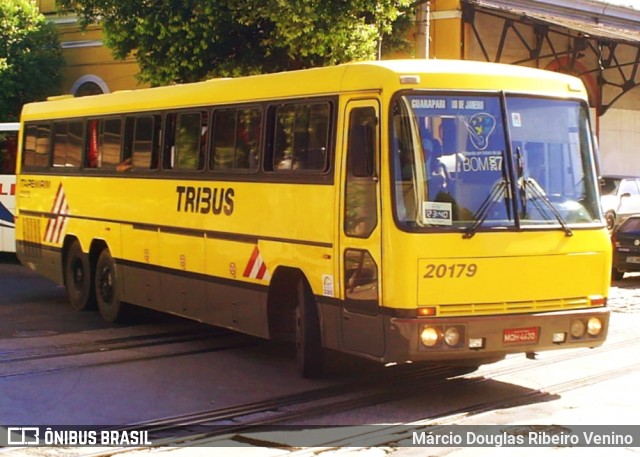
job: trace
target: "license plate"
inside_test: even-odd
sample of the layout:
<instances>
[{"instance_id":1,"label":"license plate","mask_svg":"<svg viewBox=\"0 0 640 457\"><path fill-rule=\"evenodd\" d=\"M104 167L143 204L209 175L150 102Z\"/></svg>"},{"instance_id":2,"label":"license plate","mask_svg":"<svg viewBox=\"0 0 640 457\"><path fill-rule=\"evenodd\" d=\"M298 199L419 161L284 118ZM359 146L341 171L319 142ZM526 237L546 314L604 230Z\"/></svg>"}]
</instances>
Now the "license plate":
<instances>
[{"instance_id":1,"label":"license plate","mask_svg":"<svg viewBox=\"0 0 640 457\"><path fill-rule=\"evenodd\" d=\"M534 344L538 342L539 334L539 327L529 327L527 328L520 328L508 329L504 330L503 335L503 344Z\"/></svg>"},{"instance_id":2,"label":"license plate","mask_svg":"<svg viewBox=\"0 0 640 457\"><path fill-rule=\"evenodd\" d=\"M629 256L627 257L626 258L626 262L629 263L640 264L640 257L636 256Z\"/></svg>"}]
</instances>

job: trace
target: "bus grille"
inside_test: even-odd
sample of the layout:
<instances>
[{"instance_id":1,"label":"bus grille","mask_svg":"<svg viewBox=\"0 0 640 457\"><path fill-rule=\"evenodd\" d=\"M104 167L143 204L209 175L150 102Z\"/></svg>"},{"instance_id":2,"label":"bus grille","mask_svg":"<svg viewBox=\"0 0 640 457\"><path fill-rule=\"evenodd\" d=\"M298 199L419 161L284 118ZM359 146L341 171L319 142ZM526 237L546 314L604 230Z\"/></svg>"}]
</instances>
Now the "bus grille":
<instances>
[{"instance_id":1,"label":"bus grille","mask_svg":"<svg viewBox=\"0 0 640 457\"><path fill-rule=\"evenodd\" d=\"M439 306L437 315L445 316L480 315L503 314L530 313L587 308L590 304L590 300L586 297L547 300L514 302L486 303L442 305Z\"/></svg>"}]
</instances>

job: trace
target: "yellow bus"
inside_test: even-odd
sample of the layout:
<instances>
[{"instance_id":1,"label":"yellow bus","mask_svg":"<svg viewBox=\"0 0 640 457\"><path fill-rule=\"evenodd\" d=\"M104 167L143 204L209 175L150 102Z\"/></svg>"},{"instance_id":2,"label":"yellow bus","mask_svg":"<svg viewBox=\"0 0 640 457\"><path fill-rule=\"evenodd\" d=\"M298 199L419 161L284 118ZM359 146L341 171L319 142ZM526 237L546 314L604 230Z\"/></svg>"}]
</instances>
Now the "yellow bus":
<instances>
[{"instance_id":1,"label":"yellow bus","mask_svg":"<svg viewBox=\"0 0 640 457\"><path fill-rule=\"evenodd\" d=\"M96 306L107 321L121 320L131 305L150 308L268 339L295 342L299 369L306 378L321 375L326 350L340 351L384 363L421 362L475 366L503 359L507 354L602 345L608 329L607 293L610 281L611 247L598 202L596 159L585 90L578 78L521 67L463 61L402 60L353 63L338 66L56 100L26 105L23 111L17 189L16 235L18 256L24 265L66 286L71 305L79 310Z\"/></svg>"}]
</instances>

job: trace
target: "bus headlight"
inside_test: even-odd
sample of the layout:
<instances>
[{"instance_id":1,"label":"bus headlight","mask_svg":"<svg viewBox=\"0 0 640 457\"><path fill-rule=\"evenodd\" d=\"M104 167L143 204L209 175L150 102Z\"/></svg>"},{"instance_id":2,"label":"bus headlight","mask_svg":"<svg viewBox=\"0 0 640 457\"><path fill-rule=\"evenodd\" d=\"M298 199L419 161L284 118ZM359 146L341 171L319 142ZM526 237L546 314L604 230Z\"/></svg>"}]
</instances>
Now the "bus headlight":
<instances>
[{"instance_id":1,"label":"bus headlight","mask_svg":"<svg viewBox=\"0 0 640 457\"><path fill-rule=\"evenodd\" d=\"M445 330L444 335L444 340L447 345L452 347L458 345L458 344L460 340L460 333L457 328L453 327L450 327Z\"/></svg>"},{"instance_id":2,"label":"bus headlight","mask_svg":"<svg viewBox=\"0 0 640 457\"><path fill-rule=\"evenodd\" d=\"M577 319L571 322L570 332L573 338L580 338L584 336L585 330L585 325L583 321Z\"/></svg>"},{"instance_id":3,"label":"bus headlight","mask_svg":"<svg viewBox=\"0 0 640 457\"><path fill-rule=\"evenodd\" d=\"M428 347L432 347L436 345L439 341L439 334L438 330L432 327L424 327L420 333L420 337L423 345Z\"/></svg>"},{"instance_id":4,"label":"bus headlight","mask_svg":"<svg viewBox=\"0 0 640 457\"><path fill-rule=\"evenodd\" d=\"M602 330L602 323L599 318L593 317L592 317L588 320L587 325L587 333L591 336L598 336Z\"/></svg>"}]
</instances>

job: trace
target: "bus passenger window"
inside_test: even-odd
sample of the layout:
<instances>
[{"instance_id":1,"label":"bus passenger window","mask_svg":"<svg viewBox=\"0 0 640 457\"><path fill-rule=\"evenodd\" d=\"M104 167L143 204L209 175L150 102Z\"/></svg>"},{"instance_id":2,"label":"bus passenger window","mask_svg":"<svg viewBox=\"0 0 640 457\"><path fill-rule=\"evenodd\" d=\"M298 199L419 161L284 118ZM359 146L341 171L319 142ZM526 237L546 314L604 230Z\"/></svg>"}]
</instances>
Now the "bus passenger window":
<instances>
[{"instance_id":1,"label":"bus passenger window","mask_svg":"<svg viewBox=\"0 0 640 457\"><path fill-rule=\"evenodd\" d=\"M112 118L110 119L93 119L88 121L88 129L85 162L84 164L85 168L92 168L115 169L121 161L122 118Z\"/></svg>"},{"instance_id":2,"label":"bus passenger window","mask_svg":"<svg viewBox=\"0 0 640 457\"><path fill-rule=\"evenodd\" d=\"M88 139L86 148L86 152L84 164L84 168L97 168L99 160L98 153L98 120L90 120L87 124L87 135Z\"/></svg>"},{"instance_id":3,"label":"bus passenger window","mask_svg":"<svg viewBox=\"0 0 640 457\"><path fill-rule=\"evenodd\" d=\"M261 142L261 136L262 114L260 109L255 108L217 110L214 115L213 152L211 156L211 168L215 170L231 170L238 169L253 170L257 168Z\"/></svg>"},{"instance_id":4,"label":"bus passenger window","mask_svg":"<svg viewBox=\"0 0 640 457\"><path fill-rule=\"evenodd\" d=\"M159 124L159 117L149 116L144 116L135 118L133 137L133 141L131 165L135 169L142 170L155 169L157 166L157 155L158 155L156 135L156 130L155 126Z\"/></svg>"},{"instance_id":5,"label":"bus passenger window","mask_svg":"<svg viewBox=\"0 0 640 457\"><path fill-rule=\"evenodd\" d=\"M299 170L321 172L326 170L328 165L330 111L330 105L326 103L317 103L315 104L299 104L283 105L277 109L275 123L275 135L273 157L273 170Z\"/></svg>"},{"instance_id":6,"label":"bus passenger window","mask_svg":"<svg viewBox=\"0 0 640 457\"><path fill-rule=\"evenodd\" d=\"M48 123L45 124L31 124L26 126L25 133L24 146L23 163L26 169L45 168L49 166L50 150L50 127Z\"/></svg>"},{"instance_id":7,"label":"bus passenger window","mask_svg":"<svg viewBox=\"0 0 640 457\"><path fill-rule=\"evenodd\" d=\"M118 119L108 119L102 122L99 140L99 148L101 159L100 167L104 168L114 168L121 162L121 147L122 125L122 121L119 117Z\"/></svg>"},{"instance_id":8,"label":"bus passenger window","mask_svg":"<svg viewBox=\"0 0 640 457\"><path fill-rule=\"evenodd\" d=\"M58 122L54 123L53 144L53 167L74 167L76 168L80 166L83 138L83 125L81 121L74 121L70 122Z\"/></svg>"},{"instance_id":9,"label":"bus passenger window","mask_svg":"<svg viewBox=\"0 0 640 457\"><path fill-rule=\"evenodd\" d=\"M163 162L164 169L188 170L201 170L204 166L204 160L208 136L208 113L204 111L200 112L196 112L180 113L168 116L167 121L167 137L165 147L165 156Z\"/></svg>"}]
</instances>

